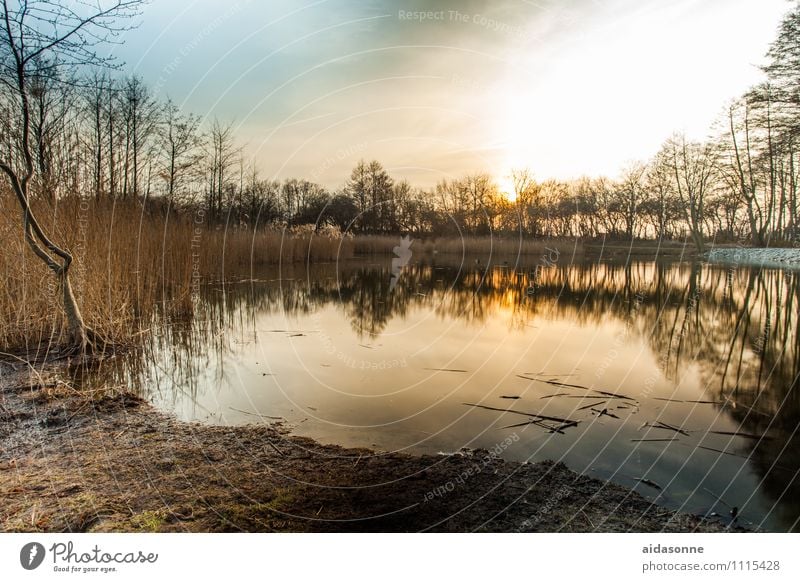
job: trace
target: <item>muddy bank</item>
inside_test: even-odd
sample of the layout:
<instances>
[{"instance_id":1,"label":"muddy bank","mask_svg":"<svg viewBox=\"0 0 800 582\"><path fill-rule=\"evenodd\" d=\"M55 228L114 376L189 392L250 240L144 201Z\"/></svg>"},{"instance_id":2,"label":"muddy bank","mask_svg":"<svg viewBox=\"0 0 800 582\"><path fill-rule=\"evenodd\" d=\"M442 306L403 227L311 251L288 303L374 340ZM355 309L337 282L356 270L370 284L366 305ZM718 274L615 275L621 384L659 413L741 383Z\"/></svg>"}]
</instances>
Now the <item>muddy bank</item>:
<instances>
[{"instance_id":1,"label":"muddy bank","mask_svg":"<svg viewBox=\"0 0 800 582\"><path fill-rule=\"evenodd\" d=\"M328 532L359 531L411 532L620 531L722 531L722 524L660 508L630 490L572 472L560 463L523 464L503 461L490 451L476 450L448 456L414 456L323 445L309 439L293 436L282 426L215 427L181 422L159 413L136 396L121 390L107 389L88 394L79 393L58 379L57 369L38 378L3 365L0 378L0 530L9 531L79 532L88 531L158 531L187 532L257 531Z\"/></svg>"}]
</instances>

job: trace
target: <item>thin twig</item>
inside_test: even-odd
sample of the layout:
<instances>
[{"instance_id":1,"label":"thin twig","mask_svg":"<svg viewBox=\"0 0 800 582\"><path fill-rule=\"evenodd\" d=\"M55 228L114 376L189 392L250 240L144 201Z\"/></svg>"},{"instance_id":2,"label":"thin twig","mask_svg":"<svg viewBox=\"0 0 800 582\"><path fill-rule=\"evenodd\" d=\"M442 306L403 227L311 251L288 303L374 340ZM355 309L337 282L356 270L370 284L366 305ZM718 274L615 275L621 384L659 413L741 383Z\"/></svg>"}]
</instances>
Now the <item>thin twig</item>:
<instances>
[{"instance_id":1,"label":"thin twig","mask_svg":"<svg viewBox=\"0 0 800 582\"><path fill-rule=\"evenodd\" d=\"M542 415L537 413L530 413L508 409L504 409L471 403L462 403L465 405L490 410L522 415L537 418L543 420L548 420L563 423L572 426L577 425L580 421L556 417Z\"/></svg>"}]
</instances>

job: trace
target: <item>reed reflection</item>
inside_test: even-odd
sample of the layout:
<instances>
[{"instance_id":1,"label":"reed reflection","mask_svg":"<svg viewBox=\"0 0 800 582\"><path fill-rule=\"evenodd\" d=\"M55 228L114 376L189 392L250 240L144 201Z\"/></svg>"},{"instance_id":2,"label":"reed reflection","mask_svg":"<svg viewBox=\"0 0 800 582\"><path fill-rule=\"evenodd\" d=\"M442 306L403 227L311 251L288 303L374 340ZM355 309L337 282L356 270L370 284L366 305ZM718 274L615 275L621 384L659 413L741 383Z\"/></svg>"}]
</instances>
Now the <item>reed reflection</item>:
<instances>
[{"instance_id":1,"label":"reed reflection","mask_svg":"<svg viewBox=\"0 0 800 582\"><path fill-rule=\"evenodd\" d=\"M766 495L762 519L780 529L797 530L800 509L798 426L800 411L797 388L800 369L800 335L797 328L800 309L800 279L797 272L768 269L716 267L698 263L616 263L501 265L414 263L405 267L394 288L389 260L375 264L320 265L262 273L259 277L230 284L203 286L191 321L153 321L143 349L97 371L96 375L132 385L151 398L156 395L160 402L192 402L198 405L192 417L213 422L225 422L213 411L201 409L199 393L222 392L235 383L247 346L260 345L268 350L273 343L320 333L314 315L332 307L342 320L344 330L366 347L382 342L388 327L425 311L445 326L453 322L476 328L501 318L509 323L507 333L526 333L543 322L566 322L582 328L600 327L615 321L624 326L626 336L646 342L659 370L672 384L672 390L632 387L637 398L688 416L692 407L707 406L735 422L737 435L706 442L702 427L694 427L700 449L718 456L747 459L747 467L756 472L760 487L752 495ZM703 396L688 399L681 390L688 374L700 375ZM616 379L594 373L595 386L617 390ZM320 351L311 342L297 350ZM713 496L723 498L728 493L723 485ZM265 316L270 316L273 327L264 328ZM714 468L697 466L698 474Z\"/></svg>"}]
</instances>

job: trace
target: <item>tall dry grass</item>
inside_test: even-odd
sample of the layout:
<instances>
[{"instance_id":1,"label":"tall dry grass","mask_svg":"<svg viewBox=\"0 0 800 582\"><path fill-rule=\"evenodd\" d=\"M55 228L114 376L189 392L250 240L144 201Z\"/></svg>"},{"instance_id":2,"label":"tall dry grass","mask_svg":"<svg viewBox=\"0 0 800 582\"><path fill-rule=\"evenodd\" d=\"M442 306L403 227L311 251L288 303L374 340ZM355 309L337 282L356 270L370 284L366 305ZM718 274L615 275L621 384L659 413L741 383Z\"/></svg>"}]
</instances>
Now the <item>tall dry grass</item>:
<instances>
[{"instance_id":1,"label":"tall dry grass","mask_svg":"<svg viewBox=\"0 0 800 582\"><path fill-rule=\"evenodd\" d=\"M40 222L53 240L74 254L71 281L86 323L111 341L126 342L148 326L155 313L167 319L192 314L194 292L204 283L253 277L260 266L282 263L327 262L352 258L356 254L392 254L400 236L376 236L342 237L336 232L316 232L310 227L278 230L209 226L201 210L176 213L159 204L99 201L75 197L59 200L55 207L43 202L33 204ZM20 212L16 202L8 193L0 192L0 278L0 352L60 343L65 330L58 289L53 276L27 246L23 237ZM415 240L412 247L415 256L451 256L512 261L516 257L536 258L553 250L572 255L577 248L574 240L479 237Z\"/></svg>"},{"instance_id":2,"label":"tall dry grass","mask_svg":"<svg viewBox=\"0 0 800 582\"><path fill-rule=\"evenodd\" d=\"M169 316L184 316L192 311L194 290L202 283L251 276L254 269L262 265L304 261L324 262L353 257L354 240L333 233L315 234L312 229L279 230L209 227L201 211L177 214L156 205L143 206L134 202L109 202L76 198L61 199L54 208L44 203L35 204L35 213L52 239L75 255L70 277L87 325L114 341L124 342L135 336L155 312ZM64 321L60 307L59 290L52 275L24 242L19 207L7 193L0 193L0 277L0 344L5 351L61 342L64 336Z\"/></svg>"}]
</instances>

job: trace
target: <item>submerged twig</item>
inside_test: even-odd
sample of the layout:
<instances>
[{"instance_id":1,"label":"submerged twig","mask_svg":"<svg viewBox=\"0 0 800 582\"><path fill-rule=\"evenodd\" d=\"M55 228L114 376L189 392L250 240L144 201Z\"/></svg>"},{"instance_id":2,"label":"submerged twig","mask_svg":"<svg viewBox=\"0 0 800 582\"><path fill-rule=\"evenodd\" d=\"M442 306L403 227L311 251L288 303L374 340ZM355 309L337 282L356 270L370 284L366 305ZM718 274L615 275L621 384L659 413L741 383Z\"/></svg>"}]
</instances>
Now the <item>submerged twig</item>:
<instances>
[{"instance_id":1,"label":"submerged twig","mask_svg":"<svg viewBox=\"0 0 800 582\"><path fill-rule=\"evenodd\" d=\"M535 419L533 419L520 423L500 427L500 430L525 426L535 425L545 429L552 433L556 432L560 434L565 434L563 430L564 428L568 428L574 425L564 425L564 424L556 426L551 425L544 421L539 420Z\"/></svg>"},{"instance_id":2,"label":"submerged twig","mask_svg":"<svg viewBox=\"0 0 800 582\"><path fill-rule=\"evenodd\" d=\"M674 403L680 403L703 404L710 404L723 405L726 403L722 401L710 400L685 400L668 398L660 397L653 397L653 400L664 401Z\"/></svg>"},{"instance_id":3,"label":"submerged twig","mask_svg":"<svg viewBox=\"0 0 800 582\"><path fill-rule=\"evenodd\" d=\"M608 412L607 408L601 409L603 410L598 410L594 408L590 409L595 412L600 416L608 416L612 418L619 419L620 417L612 413Z\"/></svg>"},{"instance_id":4,"label":"submerged twig","mask_svg":"<svg viewBox=\"0 0 800 582\"><path fill-rule=\"evenodd\" d=\"M565 393L555 393L557 394L546 395L539 398L542 399L547 399L555 397L564 396L569 396L569 394Z\"/></svg>"},{"instance_id":5,"label":"submerged twig","mask_svg":"<svg viewBox=\"0 0 800 582\"><path fill-rule=\"evenodd\" d=\"M577 410L584 410L588 408L592 408L598 404L599 403L593 402L591 403L583 406L576 409ZM608 401L604 402L599 404L608 404Z\"/></svg>"},{"instance_id":6,"label":"submerged twig","mask_svg":"<svg viewBox=\"0 0 800 582\"><path fill-rule=\"evenodd\" d=\"M749 460L750 458L749 456L722 450L711 447L701 445L697 445L697 449L698 448L722 454L725 454Z\"/></svg>"},{"instance_id":7,"label":"submerged twig","mask_svg":"<svg viewBox=\"0 0 800 582\"><path fill-rule=\"evenodd\" d=\"M663 489L660 485L653 481L649 479L644 478L640 478L636 477L638 478L633 478L635 479L643 484L647 485L656 489L659 491L663 491Z\"/></svg>"},{"instance_id":8,"label":"submerged twig","mask_svg":"<svg viewBox=\"0 0 800 582\"><path fill-rule=\"evenodd\" d=\"M655 424L645 423L641 426L645 427L661 429L667 430L671 430L685 436L690 436L690 434L685 430L668 424L657 420Z\"/></svg>"},{"instance_id":9,"label":"submerged twig","mask_svg":"<svg viewBox=\"0 0 800 582\"><path fill-rule=\"evenodd\" d=\"M518 374L517 377L527 380L544 383L556 386L566 387L589 391L604 395L610 397L627 400L635 402L634 398L628 396L610 392L575 384L561 382L554 380L548 380L537 378L533 378Z\"/></svg>"},{"instance_id":10,"label":"submerged twig","mask_svg":"<svg viewBox=\"0 0 800 582\"><path fill-rule=\"evenodd\" d=\"M281 420L285 420L283 417L263 415L258 413L254 413L246 411L230 406L229 405L229 409L248 415L257 417L262 419Z\"/></svg>"},{"instance_id":11,"label":"submerged twig","mask_svg":"<svg viewBox=\"0 0 800 582\"><path fill-rule=\"evenodd\" d=\"M551 421L558 422L572 426L576 426L580 421L550 416L543 415L536 413L530 413L508 409L504 409L471 403L462 403L465 405L490 410L515 414Z\"/></svg>"},{"instance_id":12,"label":"submerged twig","mask_svg":"<svg viewBox=\"0 0 800 582\"><path fill-rule=\"evenodd\" d=\"M539 399L546 399L556 397L563 397L577 399L606 399L610 397L606 395L575 395L563 393L558 393L556 394L543 396Z\"/></svg>"},{"instance_id":13,"label":"submerged twig","mask_svg":"<svg viewBox=\"0 0 800 582\"><path fill-rule=\"evenodd\" d=\"M762 435L747 433L733 431L722 431L708 430L707 433L714 434L722 435L733 436L758 440L772 440L772 437L766 435Z\"/></svg>"}]
</instances>

